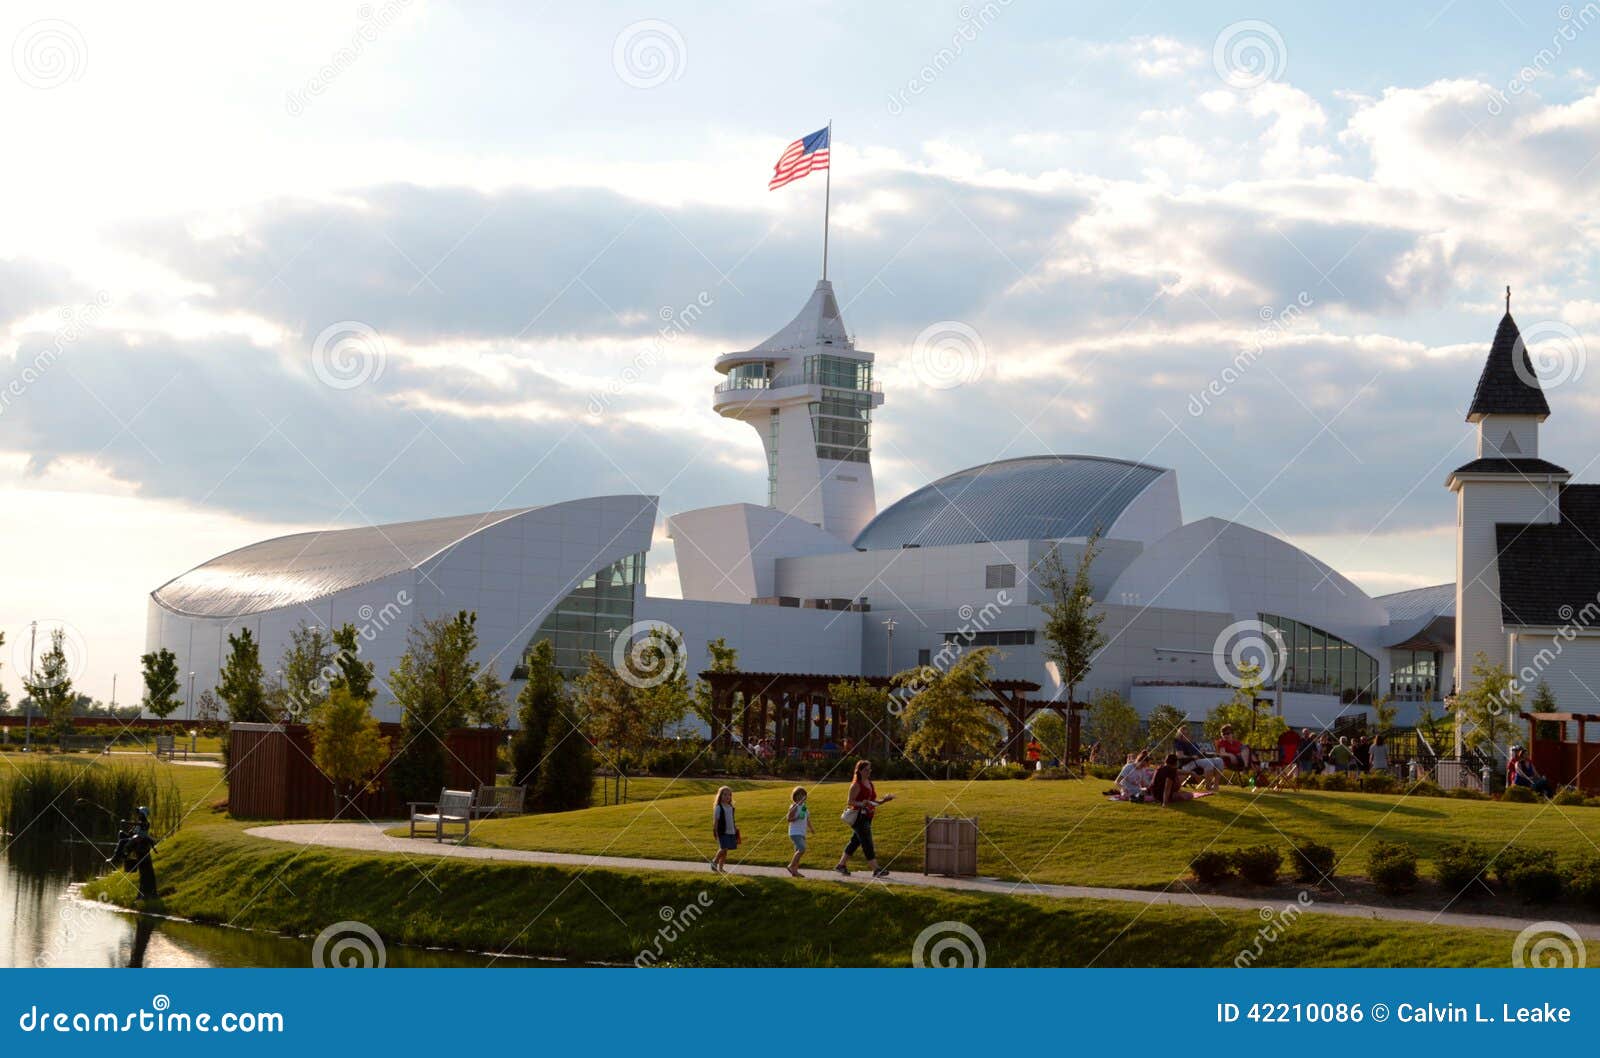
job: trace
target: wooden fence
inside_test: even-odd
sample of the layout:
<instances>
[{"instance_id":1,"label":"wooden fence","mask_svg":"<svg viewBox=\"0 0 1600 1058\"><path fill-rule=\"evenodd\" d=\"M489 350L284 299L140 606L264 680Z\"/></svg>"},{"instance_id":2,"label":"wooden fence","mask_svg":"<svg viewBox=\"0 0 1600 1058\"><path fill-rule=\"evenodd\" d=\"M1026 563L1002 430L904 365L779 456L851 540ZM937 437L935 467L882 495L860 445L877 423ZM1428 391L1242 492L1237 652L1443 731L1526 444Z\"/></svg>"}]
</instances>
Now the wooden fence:
<instances>
[{"instance_id":1,"label":"wooden fence","mask_svg":"<svg viewBox=\"0 0 1600 1058\"><path fill-rule=\"evenodd\" d=\"M315 766L309 729L302 725L235 723L229 728L229 811L234 817L251 819L329 819L335 816L337 800L331 781ZM455 789L473 789L496 782L497 749L505 735L496 729L456 729L445 736L446 784ZM406 807L392 781L392 756L369 790L356 798L354 818L390 819L403 817ZM393 751L400 747L400 724L381 724Z\"/></svg>"}]
</instances>

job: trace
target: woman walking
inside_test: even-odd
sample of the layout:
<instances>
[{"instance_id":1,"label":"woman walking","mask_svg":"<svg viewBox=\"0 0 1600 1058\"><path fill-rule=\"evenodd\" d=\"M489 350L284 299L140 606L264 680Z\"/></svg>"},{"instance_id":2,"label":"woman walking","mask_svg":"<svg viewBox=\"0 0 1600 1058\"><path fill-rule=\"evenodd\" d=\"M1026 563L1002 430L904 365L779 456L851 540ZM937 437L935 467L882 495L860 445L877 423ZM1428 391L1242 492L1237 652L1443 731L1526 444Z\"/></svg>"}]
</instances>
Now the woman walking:
<instances>
[{"instance_id":1,"label":"woman walking","mask_svg":"<svg viewBox=\"0 0 1600 1058\"><path fill-rule=\"evenodd\" d=\"M850 874L847 864L851 855L859 848L865 857L874 877L886 877L890 871L878 866L872 834L872 821L877 807L894 799L894 794L889 794L879 797L871 778L871 763L865 759L857 762L849 791L847 808L842 817L851 826L852 836L834 870L842 875Z\"/></svg>"},{"instance_id":2,"label":"woman walking","mask_svg":"<svg viewBox=\"0 0 1600 1058\"><path fill-rule=\"evenodd\" d=\"M713 823L714 836L718 843L718 850L709 865L714 873L725 873L727 854L738 847L740 835L736 824L732 789L728 786L722 786L718 790L714 804Z\"/></svg>"}]
</instances>

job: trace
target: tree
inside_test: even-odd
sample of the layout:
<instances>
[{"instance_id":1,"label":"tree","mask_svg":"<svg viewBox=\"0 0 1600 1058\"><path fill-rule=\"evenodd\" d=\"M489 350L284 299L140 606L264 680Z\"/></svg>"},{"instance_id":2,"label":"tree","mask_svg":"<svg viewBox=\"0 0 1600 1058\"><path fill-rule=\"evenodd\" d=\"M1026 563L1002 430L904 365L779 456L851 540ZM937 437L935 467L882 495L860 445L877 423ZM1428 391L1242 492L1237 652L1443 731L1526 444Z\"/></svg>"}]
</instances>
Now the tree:
<instances>
[{"instance_id":1,"label":"tree","mask_svg":"<svg viewBox=\"0 0 1600 1058\"><path fill-rule=\"evenodd\" d=\"M354 698L372 701L371 687L374 677L373 663L360 660L359 632L355 625L347 623L332 632L332 639L335 649L333 660L335 674L330 682L330 689L343 686Z\"/></svg>"},{"instance_id":2,"label":"tree","mask_svg":"<svg viewBox=\"0 0 1600 1058\"><path fill-rule=\"evenodd\" d=\"M1042 606L1045 616L1043 634L1046 641L1045 658L1055 666L1069 703L1075 702L1075 689L1088 676L1095 656L1106 641L1101 629L1105 614L1094 610L1091 574L1091 567L1098 552L1100 535L1097 530L1088 537L1074 573L1068 575L1058 545L1054 544L1035 570L1036 580L1050 598Z\"/></svg>"},{"instance_id":3,"label":"tree","mask_svg":"<svg viewBox=\"0 0 1600 1058\"><path fill-rule=\"evenodd\" d=\"M928 760L951 761L975 756L986 757L992 752L998 739L990 708L981 699L992 676L991 661L997 649L986 646L968 652L942 672L930 666L904 671L895 677L896 686L918 686L918 690L905 705L905 720L909 733L904 746L910 755Z\"/></svg>"},{"instance_id":4,"label":"tree","mask_svg":"<svg viewBox=\"0 0 1600 1058\"><path fill-rule=\"evenodd\" d=\"M1153 754L1164 754L1170 751L1173 736L1187 723L1187 714L1168 704L1160 704L1151 710L1146 719L1147 741Z\"/></svg>"},{"instance_id":5,"label":"tree","mask_svg":"<svg viewBox=\"0 0 1600 1058\"><path fill-rule=\"evenodd\" d=\"M195 720L202 725L213 725L219 722L220 716L220 704L212 689L207 689L198 696L195 703Z\"/></svg>"},{"instance_id":6,"label":"tree","mask_svg":"<svg viewBox=\"0 0 1600 1058\"><path fill-rule=\"evenodd\" d=\"M1138 712L1115 691L1103 690L1094 695L1087 710L1087 737L1101 745L1100 761L1119 761L1141 744ZM1056 759L1065 760L1065 731L1063 731L1062 750Z\"/></svg>"},{"instance_id":7,"label":"tree","mask_svg":"<svg viewBox=\"0 0 1600 1058\"><path fill-rule=\"evenodd\" d=\"M1385 694L1374 699L1372 704L1376 733L1381 734L1387 734L1393 730L1395 721L1398 715L1399 707L1393 700L1392 695Z\"/></svg>"},{"instance_id":8,"label":"tree","mask_svg":"<svg viewBox=\"0 0 1600 1058\"><path fill-rule=\"evenodd\" d=\"M714 714L710 683L697 679L690 705L694 713L706 726L714 739L717 734L716 726L719 720ZM727 645L725 637L720 637L707 643L707 652L710 658L709 670L715 672L738 672L737 649Z\"/></svg>"},{"instance_id":9,"label":"tree","mask_svg":"<svg viewBox=\"0 0 1600 1058\"><path fill-rule=\"evenodd\" d=\"M1480 651L1475 657L1471 669L1471 681L1467 689L1456 694L1453 709L1458 725L1466 725L1463 732L1468 748L1487 751L1491 757L1498 759L1505 735L1515 728L1522 704L1521 695L1505 665L1490 662L1486 654Z\"/></svg>"},{"instance_id":10,"label":"tree","mask_svg":"<svg viewBox=\"0 0 1600 1058\"><path fill-rule=\"evenodd\" d=\"M1547 681L1541 679L1535 689L1534 696L1530 704L1529 711L1537 713L1551 713L1559 711L1559 706L1554 694Z\"/></svg>"},{"instance_id":11,"label":"tree","mask_svg":"<svg viewBox=\"0 0 1600 1058\"><path fill-rule=\"evenodd\" d=\"M244 627L237 635L230 633L227 638L230 650L219 676L216 692L227 705L230 721L238 723L263 723L272 720L265 693L258 645L249 629Z\"/></svg>"},{"instance_id":12,"label":"tree","mask_svg":"<svg viewBox=\"0 0 1600 1058\"><path fill-rule=\"evenodd\" d=\"M846 717L855 752L864 755L890 755L903 736L897 702L893 700L887 688L875 686L863 680L840 681L829 686L828 693L832 704Z\"/></svg>"},{"instance_id":13,"label":"tree","mask_svg":"<svg viewBox=\"0 0 1600 1058\"><path fill-rule=\"evenodd\" d=\"M1067 759L1068 730L1066 722L1060 714L1053 709L1046 709L1034 714L1031 725L1031 736L1040 743L1045 761L1063 761ZM1135 732L1137 732L1137 717L1135 713Z\"/></svg>"},{"instance_id":14,"label":"tree","mask_svg":"<svg viewBox=\"0 0 1600 1058\"><path fill-rule=\"evenodd\" d=\"M517 697L519 727L512 742L512 784L535 788L547 749L548 735L551 723L566 695L563 677L555 665L553 644L548 640L540 639L527 657L527 677Z\"/></svg>"},{"instance_id":15,"label":"tree","mask_svg":"<svg viewBox=\"0 0 1600 1058\"><path fill-rule=\"evenodd\" d=\"M1204 723L1206 737L1213 740L1219 737L1223 726L1232 726L1236 738L1260 750L1276 745L1277 740L1287 729L1286 721L1261 702L1261 666L1244 661L1239 667L1239 684L1230 700L1219 705L1208 713Z\"/></svg>"},{"instance_id":16,"label":"tree","mask_svg":"<svg viewBox=\"0 0 1600 1058\"><path fill-rule=\"evenodd\" d=\"M281 674L285 713L294 718L311 717L327 697L328 687L327 673L333 666L335 647L328 633L320 626L303 623L290 632L290 641L281 659Z\"/></svg>"},{"instance_id":17,"label":"tree","mask_svg":"<svg viewBox=\"0 0 1600 1058\"><path fill-rule=\"evenodd\" d=\"M477 670L471 658L478 645L475 614L460 610L454 617L426 619L409 631L406 649L388 681L401 712L401 744L392 767L395 783L403 801L433 800L445 783L446 765L444 738L449 731L463 725L476 708Z\"/></svg>"},{"instance_id":18,"label":"tree","mask_svg":"<svg viewBox=\"0 0 1600 1058\"><path fill-rule=\"evenodd\" d=\"M143 708L159 718L166 718L182 704L178 691L179 672L175 653L165 648L161 648L153 652L142 654L141 659L144 694Z\"/></svg>"},{"instance_id":19,"label":"tree","mask_svg":"<svg viewBox=\"0 0 1600 1058\"><path fill-rule=\"evenodd\" d=\"M594 757L592 748L571 702L563 695L555 700L555 709L550 718L546 754L533 791L533 805L541 811L564 811L587 808L592 800L594 775Z\"/></svg>"},{"instance_id":20,"label":"tree","mask_svg":"<svg viewBox=\"0 0 1600 1058\"><path fill-rule=\"evenodd\" d=\"M504 728L508 719L508 712L505 700L506 683L500 679L492 662L480 670L477 680L476 692L467 719L481 727Z\"/></svg>"},{"instance_id":21,"label":"tree","mask_svg":"<svg viewBox=\"0 0 1600 1058\"><path fill-rule=\"evenodd\" d=\"M70 663L65 650L65 630L58 628L51 632L51 646L41 657L31 678L24 678L22 685L49 723L51 736L56 737L68 736L72 730L73 707L76 697L71 680Z\"/></svg>"},{"instance_id":22,"label":"tree","mask_svg":"<svg viewBox=\"0 0 1600 1058\"><path fill-rule=\"evenodd\" d=\"M686 652L681 636L669 628L654 625L629 654L623 676L636 688L635 701L642 714L648 737L653 740L661 740L676 735L682 722L695 706L688 682L684 657Z\"/></svg>"},{"instance_id":23,"label":"tree","mask_svg":"<svg viewBox=\"0 0 1600 1058\"><path fill-rule=\"evenodd\" d=\"M591 653L587 658L585 671L575 680L575 703L587 729L598 746L613 753L637 752L645 746L649 737L649 725L636 698L636 688L597 654Z\"/></svg>"},{"instance_id":24,"label":"tree","mask_svg":"<svg viewBox=\"0 0 1600 1058\"><path fill-rule=\"evenodd\" d=\"M379 723L371 714L369 702L353 697L346 688L340 687L333 690L311 718L310 726L315 764L330 780L347 805L352 805L355 798L389 758L390 742L381 735Z\"/></svg>"}]
</instances>

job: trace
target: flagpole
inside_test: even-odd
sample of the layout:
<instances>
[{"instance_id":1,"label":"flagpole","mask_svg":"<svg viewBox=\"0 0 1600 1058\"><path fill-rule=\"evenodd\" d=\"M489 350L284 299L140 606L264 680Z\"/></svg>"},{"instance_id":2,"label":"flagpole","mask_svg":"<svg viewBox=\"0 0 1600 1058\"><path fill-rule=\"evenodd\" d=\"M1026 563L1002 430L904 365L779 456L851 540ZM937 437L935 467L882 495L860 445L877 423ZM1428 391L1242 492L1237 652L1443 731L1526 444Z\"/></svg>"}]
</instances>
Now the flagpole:
<instances>
[{"instance_id":1,"label":"flagpole","mask_svg":"<svg viewBox=\"0 0 1600 1058\"><path fill-rule=\"evenodd\" d=\"M825 196L825 212L822 280L827 281L829 215L831 206L831 135L832 123L831 118L828 125L828 139L830 156L828 167L826 171Z\"/></svg>"}]
</instances>

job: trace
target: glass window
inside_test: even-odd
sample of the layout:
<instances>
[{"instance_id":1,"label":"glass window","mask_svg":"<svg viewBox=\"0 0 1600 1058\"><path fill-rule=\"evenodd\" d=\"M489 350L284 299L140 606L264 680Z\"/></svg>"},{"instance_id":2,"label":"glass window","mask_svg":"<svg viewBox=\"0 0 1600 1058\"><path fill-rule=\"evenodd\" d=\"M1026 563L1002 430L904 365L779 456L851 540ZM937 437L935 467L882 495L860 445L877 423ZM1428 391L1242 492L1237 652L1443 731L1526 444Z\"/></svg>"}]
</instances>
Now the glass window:
<instances>
[{"instance_id":1,"label":"glass window","mask_svg":"<svg viewBox=\"0 0 1600 1058\"><path fill-rule=\"evenodd\" d=\"M818 457L857 462L868 462L870 450L870 422L871 394L825 388L821 401L809 403L810 414Z\"/></svg>"},{"instance_id":2,"label":"glass window","mask_svg":"<svg viewBox=\"0 0 1600 1058\"><path fill-rule=\"evenodd\" d=\"M1285 690L1339 695L1347 702L1370 703L1378 676L1378 660L1354 645L1320 629L1275 615L1262 613L1258 616L1263 626L1277 631L1282 636L1282 647L1288 660L1282 671L1281 680Z\"/></svg>"},{"instance_id":3,"label":"glass window","mask_svg":"<svg viewBox=\"0 0 1600 1058\"><path fill-rule=\"evenodd\" d=\"M803 364L803 376L806 383L841 389L866 391L871 389L871 363L827 354L818 354L805 357Z\"/></svg>"},{"instance_id":4,"label":"glass window","mask_svg":"<svg viewBox=\"0 0 1600 1058\"><path fill-rule=\"evenodd\" d=\"M1012 588L1016 586L1016 568L1013 563L987 565L985 569L985 588L989 590Z\"/></svg>"},{"instance_id":5,"label":"glass window","mask_svg":"<svg viewBox=\"0 0 1600 1058\"><path fill-rule=\"evenodd\" d=\"M731 369L728 373L726 382L719 388L724 390L737 389L767 388L772 378L772 362L758 362L739 365Z\"/></svg>"},{"instance_id":6,"label":"glass window","mask_svg":"<svg viewBox=\"0 0 1600 1058\"><path fill-rule=\"evenodd\" d=\"M619 560L598 571L560 601L534 634L524 652L524 667L535 644L545 639L553 643L557 667L565 678L573 679L586 670L590 653L609 659L614 637L633 623L635 590L643 580L645 556L640 553Z\"/></svg>"}]
</instances>

